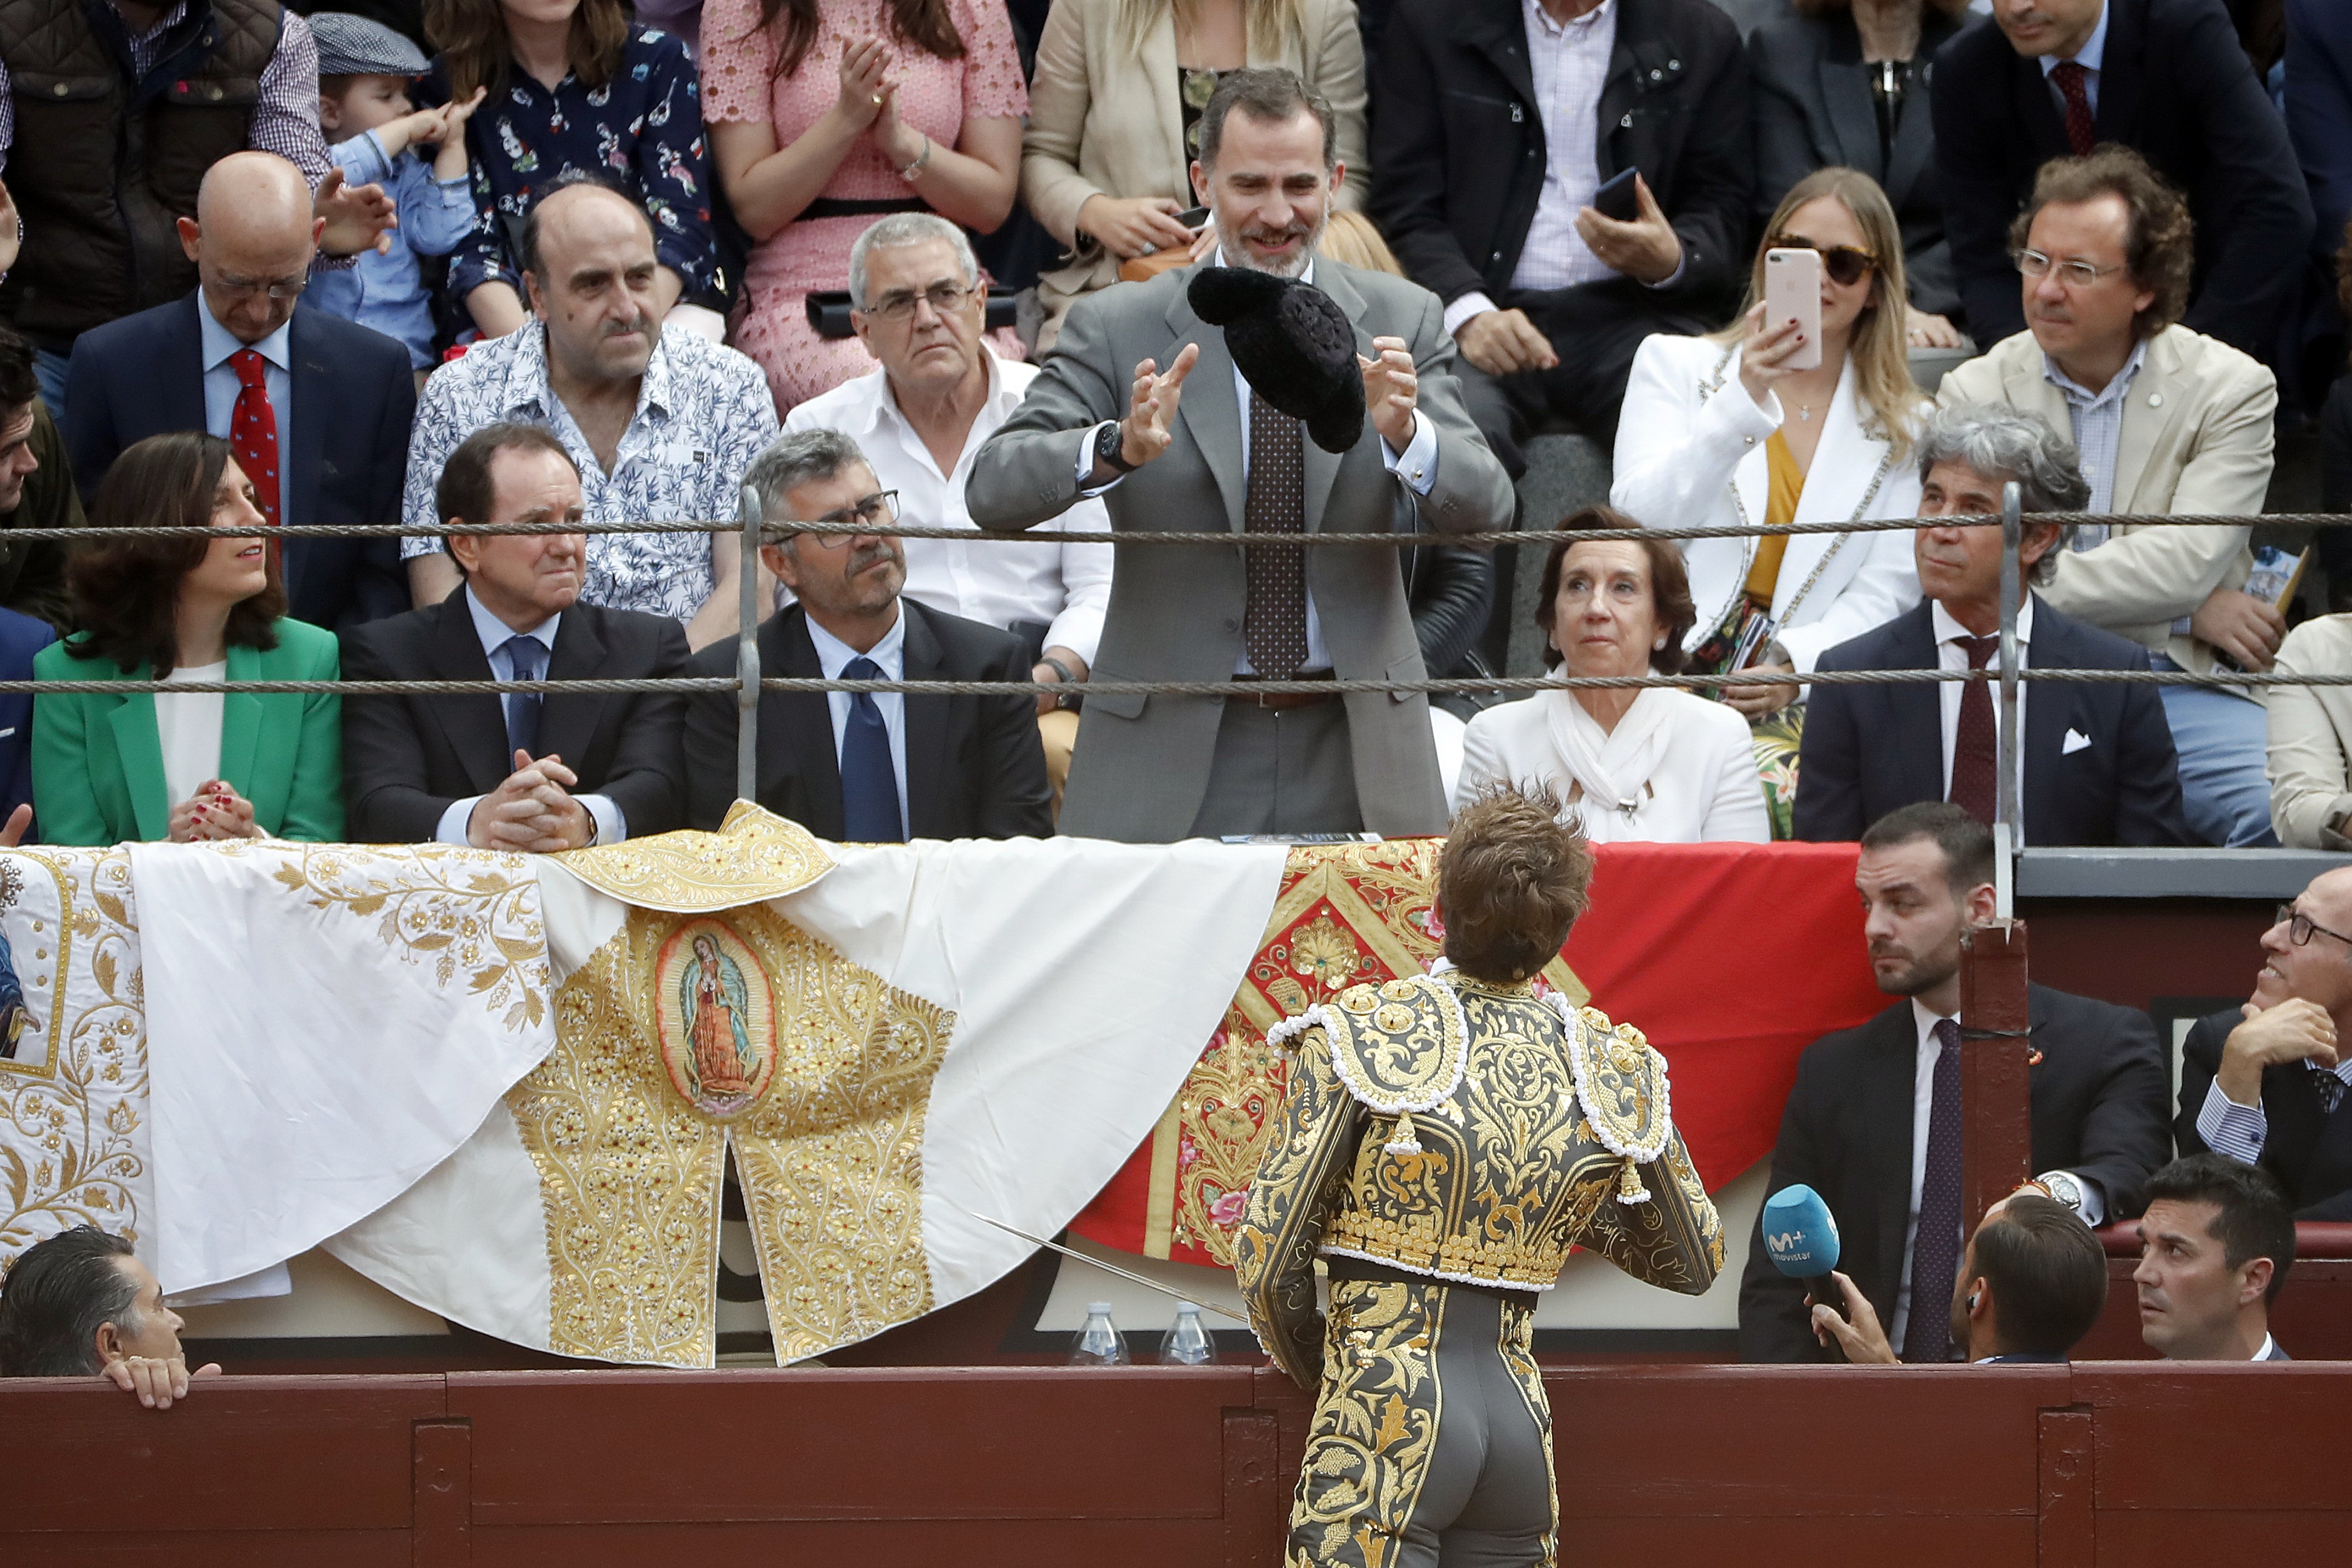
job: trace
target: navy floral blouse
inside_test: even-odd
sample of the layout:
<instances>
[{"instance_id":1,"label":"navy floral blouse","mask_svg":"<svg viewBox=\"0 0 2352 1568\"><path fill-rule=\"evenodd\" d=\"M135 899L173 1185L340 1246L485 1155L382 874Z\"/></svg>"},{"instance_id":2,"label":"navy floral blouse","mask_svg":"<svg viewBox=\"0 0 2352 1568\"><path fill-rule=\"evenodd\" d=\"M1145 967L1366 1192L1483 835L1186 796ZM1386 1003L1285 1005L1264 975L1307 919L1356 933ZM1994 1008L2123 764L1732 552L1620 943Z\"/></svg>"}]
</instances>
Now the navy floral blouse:
<instances>
[{"instance_id":1,"label":"navy floral blouse","mask_svg":"<svg viewBox=\"0 0 2352 1568\"><path fill-rule=\"evenodd\" d=\"M481 283L503 280L522 293L518 252L521 222L536 193L569 171L581 170L619 182L642 199L654 227L659 261L680 275L686 299L713 289L716 257L710 207L710 175L696 70L679 38L656 29L633 26L617 69L604 84L590 89L569 72L552 91L516 68L469 121L467 133L477 220L473 232L451 256L450 291L458 302ZM436 103L447 95L437 66L425 96Z\"/></svg>"}]
</instances>

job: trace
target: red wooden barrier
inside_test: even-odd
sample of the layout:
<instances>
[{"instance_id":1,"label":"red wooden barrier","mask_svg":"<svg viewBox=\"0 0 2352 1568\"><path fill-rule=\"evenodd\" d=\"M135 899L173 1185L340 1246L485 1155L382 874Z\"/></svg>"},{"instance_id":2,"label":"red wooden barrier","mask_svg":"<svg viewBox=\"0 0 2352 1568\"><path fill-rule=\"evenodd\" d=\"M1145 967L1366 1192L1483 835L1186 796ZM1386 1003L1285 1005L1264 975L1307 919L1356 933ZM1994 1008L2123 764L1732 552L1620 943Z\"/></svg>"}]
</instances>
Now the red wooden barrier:
<instances>
[{"instance_id":1,"label":"red wooden barrier","mask_svg":"<svg viewBox=\"0 0 2352 1568\"><path fill-rule=\"evenodd\" d=\"M14 1568L91 1564L350 1564L432 1568L856 1563L860 1568L1266 1568L1276 1561L1309 1406L1277 1373L1217 1368L614 1372L224 1380L166 1414L143 1411L111 1389L74 1381L0 1384L0 1430L8 1436L8 1507L0 1510L0 1560ZM1869 1561L1988 1567L2338 1559L2352 1520L2339 1458L2352 1432L2352 1365L1869 1368L1579 1367L1551 1372L1568 1561L1592 1567Z\"/></svg>"}]
</instances>

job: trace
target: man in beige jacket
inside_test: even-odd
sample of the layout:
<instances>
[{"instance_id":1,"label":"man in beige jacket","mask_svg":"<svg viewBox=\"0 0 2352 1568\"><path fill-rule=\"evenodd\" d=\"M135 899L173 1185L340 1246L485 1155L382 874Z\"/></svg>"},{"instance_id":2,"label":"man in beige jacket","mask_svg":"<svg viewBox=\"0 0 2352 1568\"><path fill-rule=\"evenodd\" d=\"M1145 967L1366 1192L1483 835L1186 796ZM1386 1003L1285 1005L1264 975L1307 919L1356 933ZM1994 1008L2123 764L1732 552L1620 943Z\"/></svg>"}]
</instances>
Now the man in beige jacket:
<instances>
[{"instance_id":1,"label":"man in beige jacket","mask_svg":"<svg viewBox=\"0 0 2352 1568\"><path fill-rule=\"evenodd\" d=\"M2039 415L2076 442L2094 513L2248 516L2261 512L2272 469L2276 385L2267 368L2229 346L2176 324L2188 298L2193 230L2185 203L2129 149L2105 146L2086 157L2055 160L2042 169L2032 201L2012 231L2029 328L1944 378L1938 403L2002 402ZM2147 645L2156 669L2268 671L2285 630L2272 605L2242 591L2252 570L2251 526L2084 525L2043 593L2053 607ZM2261 686L2242 688L2162 687L2189 827L2201 840L2235 846L2274 844L2263 760L2265 734Z\"/></svg>"}]
</instances>

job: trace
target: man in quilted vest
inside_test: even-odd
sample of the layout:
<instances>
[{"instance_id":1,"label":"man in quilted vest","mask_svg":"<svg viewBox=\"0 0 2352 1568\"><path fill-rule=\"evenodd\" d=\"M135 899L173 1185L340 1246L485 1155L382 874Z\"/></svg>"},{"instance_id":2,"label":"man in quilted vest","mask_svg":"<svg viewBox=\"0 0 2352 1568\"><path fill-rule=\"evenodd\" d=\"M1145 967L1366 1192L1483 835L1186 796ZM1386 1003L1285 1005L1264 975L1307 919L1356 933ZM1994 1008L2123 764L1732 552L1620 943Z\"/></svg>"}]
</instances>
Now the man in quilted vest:
<instances>
[{"instance_id":1,"label":"man in quilted vest","mask_svg":"<svg viewBox=\"0 0 2352 1568\"><path fill-rule=\"evenodd\" d=\"M1549 1411L1532 1354L1533 1304L1579 1244L1645 1282L1694 1296L1707 1290L1723 1265L1722 1227L1671 1121L1665 1063L1635 1030L1531 985L1584 908L1593 858L1580 831L1558 824L1558 800L1502 790L1479 797L1457 816L1439 868L1446 960L1433 974L1352 988L1269 1031L1268 1045L1289 1044L1288 1090L1234 1240L1234 1269L1260 1342L1301 1386L1320 1389L1291 1516L1287 1566L1558 1562ZM1314 1262L1322 1257L1329 1277L1329 1314L1317 1313Z\"/></svg>"},{"instance_id":2,"label":"man in quilted vest","mask_svg":"<svg viewBox=\"0 0 2352 1568\"><path fill-rule=\"evenodd\" d=\"M0 312L34 342L45 401L62 418L65 361L80 331L185 295L196 285L194 264L182 252L175 220L194 215L198 183L214 162L243 149L274 152L299 165L314 193L315 214L328 222L320 247L329 258L346 258L373 245L392 222L393 204L378 185L346 187L329 157L318 122L317 47L305 20L270 0L11 0L0 8L0 154L24 227L23 254L0 286Z\"/></svg>"}]
</instances>

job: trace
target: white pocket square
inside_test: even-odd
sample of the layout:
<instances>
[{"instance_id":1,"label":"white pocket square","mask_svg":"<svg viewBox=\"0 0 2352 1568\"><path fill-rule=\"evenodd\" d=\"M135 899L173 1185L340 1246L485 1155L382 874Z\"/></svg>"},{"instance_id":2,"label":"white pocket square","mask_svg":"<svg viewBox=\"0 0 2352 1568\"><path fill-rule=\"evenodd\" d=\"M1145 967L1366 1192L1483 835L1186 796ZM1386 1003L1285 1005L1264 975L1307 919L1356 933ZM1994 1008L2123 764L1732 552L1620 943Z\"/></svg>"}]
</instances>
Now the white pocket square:
<instances>
[{"instance_id":1,"label":"white pocket square","mask_svg":"<svg viewBox=\"0 0 2352 1568\"><path fill-rule=\"evenodd\" d=\"M2062 747L2062 755L2070 755L2077 751L2090 747L2092 742L2089 737L2070 727L2065 733Z\"/></svg>"}]
</instances>

